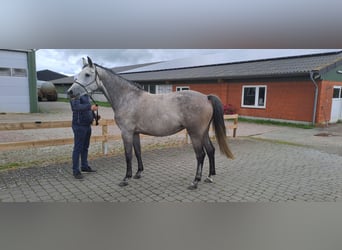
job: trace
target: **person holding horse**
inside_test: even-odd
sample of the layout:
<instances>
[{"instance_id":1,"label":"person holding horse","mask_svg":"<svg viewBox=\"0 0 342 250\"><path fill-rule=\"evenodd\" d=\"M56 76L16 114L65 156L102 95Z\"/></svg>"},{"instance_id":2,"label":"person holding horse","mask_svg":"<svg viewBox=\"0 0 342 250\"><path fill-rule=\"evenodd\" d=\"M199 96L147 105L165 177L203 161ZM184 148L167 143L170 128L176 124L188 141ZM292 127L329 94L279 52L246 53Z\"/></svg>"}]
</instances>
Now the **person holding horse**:
<instances>
[{"instance_id":1,"label":"person holding horse","mask_svg":"<svg viewBox=\"0 0 342 250\"><path fill-rule=\"evenodd\" d=\"M77 179L83 179L82 171L86 173L96 172L96 170L91 168L88 164L88 150L90 142L91 132L91 125L95 117L94 112L98 110L98 105L91 105L89 97L87 94L80 96L79 95L75 96L71 94L70 97L70 103L72 111L72 127L74 135L74 144L72 156L72 166L73 176ZM79 160L81 157L81 171L79 167Z\"/></svg>"}]
</instances>

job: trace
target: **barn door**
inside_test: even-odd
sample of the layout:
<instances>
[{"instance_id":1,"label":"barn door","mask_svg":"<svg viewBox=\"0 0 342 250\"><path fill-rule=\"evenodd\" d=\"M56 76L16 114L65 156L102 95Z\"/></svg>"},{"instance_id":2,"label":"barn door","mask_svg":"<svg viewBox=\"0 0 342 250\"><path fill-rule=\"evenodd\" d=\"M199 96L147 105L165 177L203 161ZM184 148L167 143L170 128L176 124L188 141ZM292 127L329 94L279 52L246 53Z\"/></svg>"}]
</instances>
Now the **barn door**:
<instances>
[{"instance_id":1,"label":"barn door","mask_svg":"<svg viewBox=\"0 0 342 250\"><path fill-rule=\"evenodd\" d=\"M330 122L334 123L340 120L342 120L342 87L340 86L335 86L333 92L332 104L331 113L331 117Z\"/></svg>"}]
</instances>

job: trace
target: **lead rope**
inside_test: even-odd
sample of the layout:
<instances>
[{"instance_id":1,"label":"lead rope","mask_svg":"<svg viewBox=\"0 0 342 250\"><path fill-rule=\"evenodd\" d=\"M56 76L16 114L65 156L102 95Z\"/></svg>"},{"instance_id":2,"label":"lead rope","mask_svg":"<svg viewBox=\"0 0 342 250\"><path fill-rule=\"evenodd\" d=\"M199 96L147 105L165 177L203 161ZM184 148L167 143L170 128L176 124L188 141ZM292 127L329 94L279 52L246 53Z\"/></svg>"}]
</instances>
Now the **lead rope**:
<instances>
[{"instance_id":1,"label":"lead rope","mask_svg":"<svg viewBox=\"0 0 342 250\"><path fill-rule=\"evenodd\" d=\"M99 115L98 110L94 111L93 110L93 114L95 115L95 123L97 127L99 124ZM98 107L98 105L91 95L88 96L90 97L94 104L95 105Z\"/></svg>"},{"instance_id":2,"label":"lead rope","mask_svg":"<svg viewBox=\"0 0 342 250\"><path fill-rule=\"evenodd\" d=\"M95 112L94 110L95 116L95 125L98 126L99 124L99 117L98 108ZM93 95L89 95L94 104L98 107L98 105L92 96ZM100 79L98 74L95 68L95 75L96 73L95 77L95 81L96 81L96 77L98 77L100 81Z\"/></svg>"}]
</instances>

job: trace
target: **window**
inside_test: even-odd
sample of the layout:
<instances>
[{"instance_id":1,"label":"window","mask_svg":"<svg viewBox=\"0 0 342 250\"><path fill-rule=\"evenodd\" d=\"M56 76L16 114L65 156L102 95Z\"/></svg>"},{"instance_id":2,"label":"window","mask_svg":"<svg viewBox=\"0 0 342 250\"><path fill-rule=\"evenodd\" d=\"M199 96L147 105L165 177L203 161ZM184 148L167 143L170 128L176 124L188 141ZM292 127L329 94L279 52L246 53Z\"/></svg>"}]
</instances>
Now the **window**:
<instances>
[{"instance_id":1,"label":"window","mask_svg":"<svg viewBox=\"0 0 342 250\"><path fill-rule=\"evenodd\" d=\"M172 85L157 85L157 93L160 94L168 93L172 92Z\"/></svg>"},{"instance_id":2,"label":"window","mask_svg":"<svg viewBox=\"0 0 342 250\"><path fill-rule=\"evenodd\" d=\"M154 94L163 94L172 92L172 85L164 84L153 85L149 84L146 84L142 85L145 91Z\"/></svg>"},{"instance_id":3,"label":"window","mask_svg":"<svg viewBox=\"0 0 342 250\"><path fill-rule=\"evenodd\" d=\"M266 86L243 86L242 97L242 102L241 106L244 107L261 108L265 108L266 106L266 94L267 90Z\"/></svg>"},{"instance_id":4,"label":"window","mask_svg":"<svg viewBox=\"0 0 342 250\"><path fill-rule=\"evenodd\" d=\"M11 69L9 68L0 67L0 76L11 76Z\"/></svg>"},{"instance_id":5,"label":"window","mask_svg":"<svg viewBox=\"0 0 342 250\"><path fill-rule=\"evenodd\" d=\"M15 77L27 77L27 74L26 69L18 68L12 68L12 76Z\"/></svg>"},{"instance_id":6,"label":"window","mask_svg":"<svg viewBox=\"0 0 342 250\"><path fill-rule=\"evenodd\" d=\"M150 85L150 87L149 92L153 94L156 94L156 85Z\"/></svg>"},{"instance_id":7,"label":"window","mask_svg":"<svg viewBox=\"0 0 342 250\"><path fill-rule=\"evenodd\" d=\"M144 90L150 93L155 94L156 94L156 85L154 85L144 84L143 86Z\"/></svg>"},{"instance_id":8,"label":"window","mask_svg":"<svg viewBox=\"0 0 342 250\"><path fill-rule=\"evenodd\" d=\"M333 92L333 98L335 99L342 98L341 87L334 87Z\"/></svg>"},{"instance_id":9,"label":"window","mask_svg":"<svg viewBox=\"0 0 342 250\"><path fill-rule=\"evenodd\" d=\"M0 76L4 76L21 77L27 77L27 73L26 69L18 68L10 68L0 67Z\"/></svg>"},{"instance_id":10,"label":"window","mask_svg":"<svg viewBox=\"0 0 342 250\"><path fill-rule=\"evenodd\" d=\"M176 91L180 91L189 90L191 89L187 86L179 86L181 87L176 87Z\"/></svg>"}]
</instances>

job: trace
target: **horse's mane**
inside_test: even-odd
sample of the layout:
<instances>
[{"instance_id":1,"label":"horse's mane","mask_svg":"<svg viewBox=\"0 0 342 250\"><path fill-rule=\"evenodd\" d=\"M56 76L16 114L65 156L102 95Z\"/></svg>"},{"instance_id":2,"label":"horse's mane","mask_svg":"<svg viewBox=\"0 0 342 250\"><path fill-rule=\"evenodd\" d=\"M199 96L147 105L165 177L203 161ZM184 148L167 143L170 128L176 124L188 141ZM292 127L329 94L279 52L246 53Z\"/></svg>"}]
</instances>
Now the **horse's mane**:
<instances>
[{"instance_id":1,"label":"horse's mane","mask_svg":"<svg viewBox=\"0 0 342 250\"><path fill-rule=\"evenodd\" d=\"M95 66L105 70L114 75L127 82L133 86L139 89L144 90L143 86L138 83L127 79L123 77L111 69L105 67L97 64L95 62L94 64Z\"/></svg>"}]
</instances>

